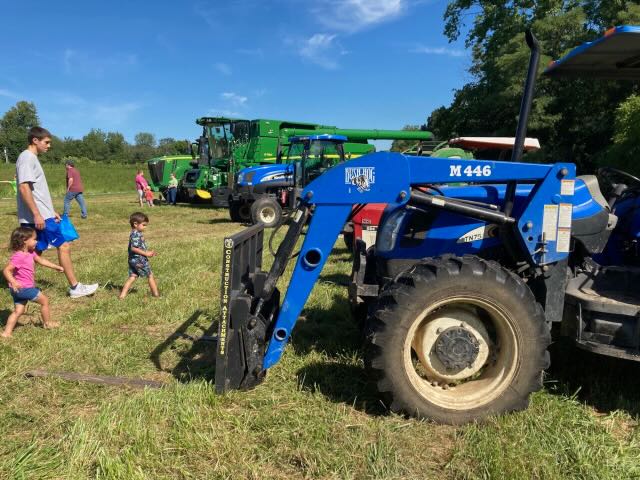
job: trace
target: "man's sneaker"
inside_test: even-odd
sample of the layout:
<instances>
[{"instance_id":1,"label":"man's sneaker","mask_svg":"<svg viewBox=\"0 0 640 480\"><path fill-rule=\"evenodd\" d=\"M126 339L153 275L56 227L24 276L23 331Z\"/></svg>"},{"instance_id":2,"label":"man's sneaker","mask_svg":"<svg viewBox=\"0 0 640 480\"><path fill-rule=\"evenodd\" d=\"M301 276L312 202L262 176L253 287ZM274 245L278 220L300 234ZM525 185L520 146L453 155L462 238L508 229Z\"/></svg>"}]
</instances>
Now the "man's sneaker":
<instances>
[{"instance_id":1,"label":"man's sneaker","mask_svg":"<svg viewBox=\"0 0 640 480\"><path fill-rule=\"evenodd\" d=\"M100 284L95 284L87 285L80 283L78 283L75 288L69 288L69 294L71 298L77 298L94 294L98 288Z\"/></svg>"}]
</instances>

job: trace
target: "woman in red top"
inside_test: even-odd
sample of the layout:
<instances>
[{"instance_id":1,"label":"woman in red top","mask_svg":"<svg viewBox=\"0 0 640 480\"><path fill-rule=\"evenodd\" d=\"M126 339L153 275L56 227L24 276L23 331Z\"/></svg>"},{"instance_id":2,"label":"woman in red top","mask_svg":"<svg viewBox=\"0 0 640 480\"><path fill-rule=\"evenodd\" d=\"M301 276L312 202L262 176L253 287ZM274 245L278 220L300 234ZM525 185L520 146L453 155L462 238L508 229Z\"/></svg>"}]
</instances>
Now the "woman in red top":
<instances>
[{"instance_id":1,"label":"woman in red top","mask_svg":"<svg viewBox=\"0 0 640 480\"><path fill-rule=\"evenodd\" d=\"M143 170L138 170L135 179L136 187L138 194L138 196L140 207L143 207L143 203L145 199L145 191L148 186L147 182L142 171Z\"/></svg>"}]
</instances>

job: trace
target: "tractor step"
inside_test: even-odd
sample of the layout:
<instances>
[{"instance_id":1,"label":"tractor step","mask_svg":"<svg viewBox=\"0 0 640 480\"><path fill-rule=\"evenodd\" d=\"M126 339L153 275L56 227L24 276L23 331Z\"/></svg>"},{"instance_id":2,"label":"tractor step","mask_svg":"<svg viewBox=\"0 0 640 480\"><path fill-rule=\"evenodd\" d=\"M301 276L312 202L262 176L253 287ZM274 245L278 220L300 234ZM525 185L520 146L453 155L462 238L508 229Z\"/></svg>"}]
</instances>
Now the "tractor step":
<instances>
[{"instance_id":1,"label":"tractor step","mask_svg":"<svg viewBox=\"0 0 640 480\"><path fill-rule=\"evenodd\" d=\"M581 348L607 355L640 361L640 293L637 287L640 283L640 269L631 267L617 267L593 266L592 270L578 274L567 283L564 318L565 322L565 333L573 337Z\"/></svg>"}]
</instances>

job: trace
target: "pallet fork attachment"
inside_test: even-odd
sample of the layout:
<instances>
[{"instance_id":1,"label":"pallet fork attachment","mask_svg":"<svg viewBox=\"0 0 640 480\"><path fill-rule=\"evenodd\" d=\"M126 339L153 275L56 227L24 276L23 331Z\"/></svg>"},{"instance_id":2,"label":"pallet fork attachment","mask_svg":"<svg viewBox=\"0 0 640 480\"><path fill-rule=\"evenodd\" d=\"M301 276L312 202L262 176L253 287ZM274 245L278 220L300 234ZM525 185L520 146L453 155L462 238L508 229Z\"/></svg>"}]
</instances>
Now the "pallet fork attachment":
<instances>
[{"instance_id":1,"label":"pallet fork attachment","mask_svg":"<svg viewBox=\"0 0 640 480\"><path fill-rule=\"evenodd\" d=\"M275 284L284 271L308 217L308 209L302 205L295 211L288 231L278 249L276 256L269 272L262 271L262 260L264 237L264 225L260 223L224 239L223 246L223 262L221 288L221 315L218 330L215 375L216 394L235 389L249 389L261 383L266 371L263 367L263 360L267 343L272 333L272 328L279 311L280 293Z\"/></svg>"}]
</instances>

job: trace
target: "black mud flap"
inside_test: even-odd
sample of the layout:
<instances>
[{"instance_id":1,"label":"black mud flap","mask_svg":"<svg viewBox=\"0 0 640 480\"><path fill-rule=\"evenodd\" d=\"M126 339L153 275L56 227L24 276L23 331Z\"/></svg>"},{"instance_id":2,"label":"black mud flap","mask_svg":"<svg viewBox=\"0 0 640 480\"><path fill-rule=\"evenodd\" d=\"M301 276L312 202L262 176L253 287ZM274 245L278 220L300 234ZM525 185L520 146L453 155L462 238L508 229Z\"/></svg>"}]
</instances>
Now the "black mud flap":
<instances>
[{"instance_id":1,"label":"black mud flap","mask_svg":"<svg viewBox=\"0 0 640 480\"><path fill-rule=\"evenodd\" d=\"M262 270L262 259L264 228L261 223L224 239L221 291L221 316L218 331L215 378L216 393L222 393L235 389L249 389L260 383L264 379L263 358L267 342L271 334L270 327L277 315L279 306L279 292L276 288L263 305L258 316L252 314L265 283L268 273Z\"/></svg>"}]
</instances>

